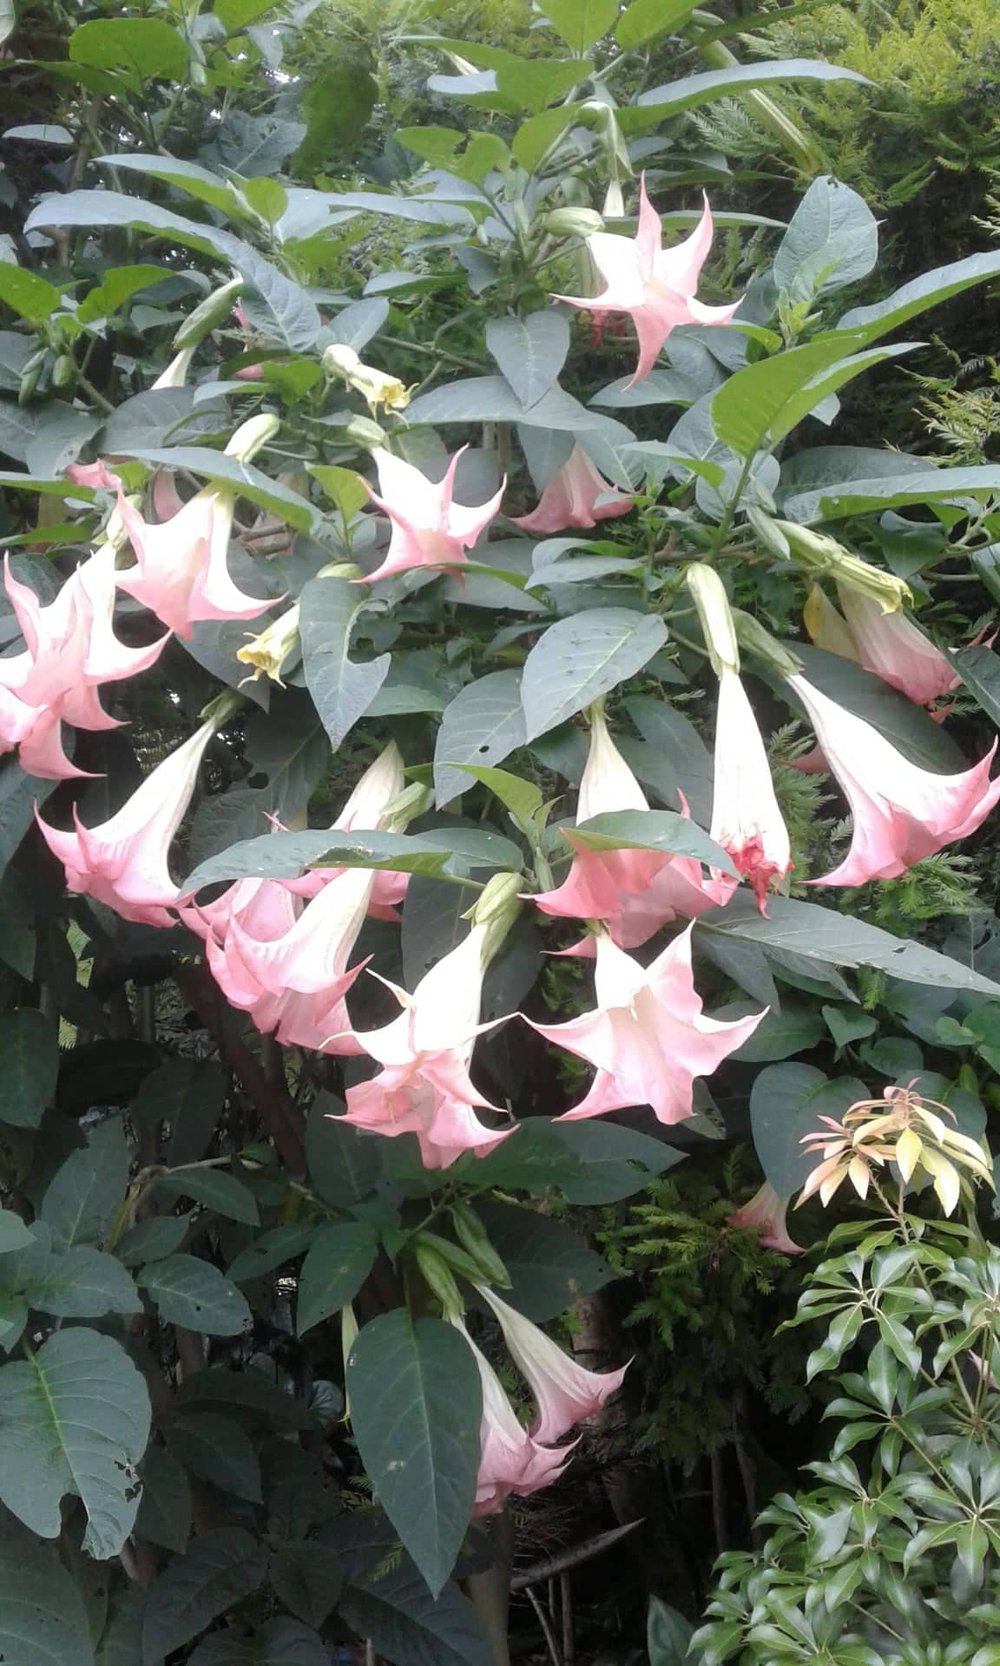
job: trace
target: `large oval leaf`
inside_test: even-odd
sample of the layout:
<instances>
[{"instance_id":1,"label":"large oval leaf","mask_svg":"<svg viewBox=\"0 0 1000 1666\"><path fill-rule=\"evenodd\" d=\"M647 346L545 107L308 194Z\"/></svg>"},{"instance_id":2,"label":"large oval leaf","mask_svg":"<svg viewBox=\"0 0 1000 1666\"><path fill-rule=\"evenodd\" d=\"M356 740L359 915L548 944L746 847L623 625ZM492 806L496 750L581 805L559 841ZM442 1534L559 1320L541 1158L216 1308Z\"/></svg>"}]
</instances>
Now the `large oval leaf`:
<instances>
[{"instance_id":1,"label":"large oval leaf","mask_svg":"<svg viewBox=\"0 0 1000 1666\"><path fill-rule=\"evenodd\" d=\"M439 1319L414 1319L402 1308L363 1325L347 1362L347 1387L359 1451L378 1498L436 1598L452 1570L467 1529L473 1504L480 1453L481 1387L473 1353L455 1329Z\"/></svg>"},{"instance_id":2,"label":"large oval leaf","mask_svg":"<svg viewBox=\"0 0 1000 1666\"><path fill-rule=\"evenodd\" d=\"M550 627L528 655L522 675L521 696L528 741L558 726L627 678L635 675L667 641L667 629L658 615L611 608L585 610Z\"/></svg>"}]
</instances>

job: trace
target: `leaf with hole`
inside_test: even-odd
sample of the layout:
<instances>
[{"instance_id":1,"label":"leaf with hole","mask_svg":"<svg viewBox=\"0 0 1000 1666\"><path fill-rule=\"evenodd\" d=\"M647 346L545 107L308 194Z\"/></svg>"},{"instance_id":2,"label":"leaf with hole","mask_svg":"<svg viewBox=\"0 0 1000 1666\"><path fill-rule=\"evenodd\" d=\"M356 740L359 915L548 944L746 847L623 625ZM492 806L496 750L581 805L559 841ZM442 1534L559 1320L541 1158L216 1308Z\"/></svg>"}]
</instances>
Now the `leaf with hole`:
<instances>
[{"instance_id":1,"label":"leaf with hole","mask_svg":"<svg viewBox=\"0 0 1000 1666\"><path fill-rule=\"evenodd\" d=\"M232 1281L209 1262L187 1254L174 1254L144 1265L136 1280L155 1307L162 1321L214 1336L239 1336L250 1324L250 1310L245 1298Z\"/></svg>"},{"instance_id":2,"label":"leaf with hole","mask_svg":"<svg viewBox=\"0 0 1000 1666\"><path fill-rule=\"evenodd\" d=\"M366 1222L344 1222L322 1226L316 1230L299 1275L296 1314L296 1332L300 1337L313 1327L336 1314L347 1303L353 1300L373 1265L378 1241L376 1230Z\"/></svg>"}]
</instances>

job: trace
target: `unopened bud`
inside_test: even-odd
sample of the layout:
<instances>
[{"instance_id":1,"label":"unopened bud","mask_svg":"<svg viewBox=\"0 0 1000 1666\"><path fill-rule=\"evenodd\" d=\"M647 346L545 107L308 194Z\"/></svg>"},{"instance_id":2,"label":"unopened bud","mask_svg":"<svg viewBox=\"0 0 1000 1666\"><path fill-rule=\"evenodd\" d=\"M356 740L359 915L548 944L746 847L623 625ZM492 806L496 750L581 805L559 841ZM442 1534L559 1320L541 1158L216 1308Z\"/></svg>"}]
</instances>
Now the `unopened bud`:
<instances>
[{"instance_id":1,"label":"unopened bud","mask_svg":"<svg viewBox=\"0 0 1000 1666\"><path fill-rule=\"evenodd\" d=\"M776 525L787 539L792 560L818 576L828 574L844 585L877 602L885 613L897 611L905 601L912 601L912 594L906 582L893 574L874 567L845 549L832 537L796 523L777 521Z\"/></svg>"},{"instance_id":2,"label":"unopened bud","mask_svg":"<svg viewBox=\"0 0 1000 1666\"><path fill-rule=\"evenodd\" d=\"M433 795L430 788L418 782L409 783L386 807L382 817L387 831L396 832L404 831L410 821L429 810Z\"/></svg>"},{"instance_id":3,"label":"unopened bud","mask_svg":"<svg viewBox=\"0 0 1000 1666\"><path fill-rule=\"evenodd\" d=\"M819 648L856 662L860 660L857 645L848 624L818 584L812 584L803 609L803 621L811 641Z\"/></svg>"},{"instance_id":4,"label":"unopened bud","mask_svg":"<svg viewBox=\"0 0 1000 1666\"><path fill-rule=\"evenodd\" d=\"M489 1284L509 1289L512 1281L505 1265L488 1238L484 1224L469 1202L461 1200L451 1206L450 1213L456 1235L465 1250L481 1270L483 1276Z\"/></svg>"},{"instance_id":5,"label":"unopened bud","mask_svg":"<svg viewBox=\"0 0 1000 1666\"><path fill-rule=\"evenodd\" d=\"M350 1417L350 1404L346 1389L346 1368L349 1357L359 1333L359 1327L352 1303L347 1303L340 1309L341 1325L341 1344L345 1378L345 1401L343 1418L346 1423Z\"/></svg>"},{"instance_id":6,"label":"unopened bud","mask_svg":"<svg viewBox=\"0 0 1000 1666\"><path fill-rule=\"evenodd\" d=\"M174 337L173 345L177 350L195 347L211 332L227 320L234 304L244 289L244 279L237 277L218 288L206 297L188 316L179 327Z\"/></svg>"},{"instance_id":7,"label":"unopened bud","mask_svg":"<svg viewBox=\"0 0 1000 1666\"><path fill-rule=\"evenodd\" d=\"M603 218L598 212L590 208L574 206L566 206L552 210L542 218L541 225L543 230L555 236L566 237L573 236L587 238L603 230Z\"/></svg>"},{"instance_id":8,"label":"unopened bud","mask_svg":"<svg viewBox=\"0 0 1000 1666\"><path fill-rule=\"evenodd\" d=\"M718 676L725 670L738 672L740 668L739 650L729 600L718 571L704 563L692 563L685 570L684 577L697 611L713 668Z\"/></svg>"},{"instance_id":9,"label":"unopened bud","mask_svg":"<svg viewBox=\"0 0 1000 1666\"><path fill-rule=\"evenodd\" d=\"M375 422L370 419L355 415L343 428L344 437L356 444L370 450L382 447L385 443L387 437L384 430Z\"/></svg>"},{"instance_id":10,"label":"unopened bud","mask_svg":"<svg viewBox=\"0 0 1000 1666\"><path fill-rule=\"evenodd\" d=\"M521 910L520 894L524 888L523 875L505 872L492 876L465 917L469 919L473 928L483 928L482 960L485 967L496 954L512 928Z\"/></svg>"},{"instance_id":11,"label":"unopened bud","mask_svg":"<svg viewBox=\"0 0 1000 1666\"><path fill-rule=\"evenodd\" d=\"M621 183L615 178L608 186L603 206L603 219L619 219L624 217L625 213L624 199Z\"/></svg>"},{"instance_id":12,"label":"unopened bud","mask_svg":"<svg viewBox=\"0 0 1000 1666\"><path fill-rule=\"evenodd\" d=\"M800 674L803 668L801 660L785 645L772 636L755 618L735 608L732 613L733 624L740 644L783 677Z\"/></svg>"},{"instance_id":13,"label":"unopened bud","mask_svg":"<svg viewBox=\"0 0 1000 1666\"><path fill-rule=\"evenodd\" d=\"M234 433L225 448L225 454L241 461L248 461L271 439L276 435L280 428L280 419L274 413L263 413L244 422Z\"/></svg>"},{"instance_id":14,"label":"unopened bud","mask_svg":"<svg viewBox=\"0 0 1000 1666\"><path fill-rule=\"evenodd\" d=\"M444 1257L434 1245L427 1240L430 1235L422 1234L413 1241L413 1254L418 1268L427 1286L440 1303L444 1317L461 1316L464 1311L464 1304L454 1277Z\"/></svg>"},{"instance_id":15,"label":"unopened bud","mask_svg":"<svg viewBox=\"0 0 1000 1666\"><path fill-rule=\"evenodd\" d=\"M299 644L299 602L295 603L260 633L252 636L244 646L236 651L237 660L254 668L251 676L243 681L252 681L264 675L283 687L281 672L285 662Z\"/></svg>"}]
</instances>

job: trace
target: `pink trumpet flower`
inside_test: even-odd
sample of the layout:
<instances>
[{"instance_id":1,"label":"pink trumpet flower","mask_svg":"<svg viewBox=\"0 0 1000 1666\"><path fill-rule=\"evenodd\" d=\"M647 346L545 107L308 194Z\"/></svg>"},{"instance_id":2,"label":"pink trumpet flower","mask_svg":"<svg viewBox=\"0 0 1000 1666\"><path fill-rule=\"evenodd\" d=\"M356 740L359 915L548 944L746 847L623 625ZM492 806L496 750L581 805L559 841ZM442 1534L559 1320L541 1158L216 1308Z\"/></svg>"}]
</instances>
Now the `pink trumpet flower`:
<instances>
[{"instance_id":1,"label":"pink trumpet flower","mask_svg":"<svg viewBox=\"0 0 1000 1666\"><path fill-rule=\"evenodd\" d=\"M54 829L35 812L40 829L53 854L65 865L67 889L78 894L89 894L127 920L165 927L176 923L170 911L180 892L169 876L168 850L191 800L204 751L217 727L216 719L209 719L146 777L122 808L107 821L93 828L84 827L74 806L74 832Z\"/></svg>"},{"instance_id":2,"label":"pink trumpet flower","mask_svg":"<svg viewBox=\"0 0 1000 1666\"><path fill-rule=\"evenodd\" d=\"M475 1518L499 1513L509 1496L527 1496L554 1482L562 1473L570 1459L567 1449L548 1448L530 1435L519 1421L492 1366L472 1340L461 1318L453 1315L449 1320L461 1333L475 1357L482 1385L481 1451L473 1514Z\"/></svg>"},{"instance_id":3,"label":"pink trumpet flower","mask_svg":"<svg viewBox=\"0 0 1000 1666\"><path fill-rule=\"evenodd\" d=\"M916 703L929 704L958 688L961 680L950 661L901 609L886 614L878 601L845 586L839 586L840 601L863 666Z\"/></svg>"},{"instance_id":4,"label":"pink trumpet flower","mask_svg":"<svg viewBox=\"0 0 1000 1666\"><path fill-rule=\"evenodd\" d=\"M88 464L72 463L65 470L66 477L75 484L96 489L105 489L116 491L121 488L121 481L119 476L109 469L102 459Z\"/></svg>"},{"instance_id":5,"label":"pink trumpet flower","mask_svg":"<svg viewBox=\"0 0 1000 1666\"><path fill-rule=\"evenodd\" d=\"M658 852L629 849L595 851L576 841L571 830L564 833L575 852L569 875L558 888L531 896L531 901L546 913L560 917L603 920L613 940L625 949L639 946L676 917L691 918L727 900L733 884L703 879L701 866L696 860ZM578 795L577 820L583 822L599 814L648 809L648 802L632 770L613 743L602 711L596 706L592 709L590 745Z\"/></svg>"},{"instance_id":6,"label":"pink trumpet flower","mask_svg":"<svg viewBox=\"0 0 1000 1666\"><path fill-rule=\"evenodd\" d=\"M860 885L877 878L894 878L906 872L914 863L975 831L1000 799L1000 778L991 782L988 775L997 746L996 740L987 756L970 769L954 775L937 775L912 764L868 722L846 710L813 686L799 673L786 678L798 695L815 730L818 743L852 810L854 835L847 855L834 871L808 884Z\"/></svg>"},{"instance_id":7,"label":"pink trumpet flower","mask_svg":"<svg viewBox=\"0 0 1000 1666\"><path fill-rule=\"evenodd\" d=\"M384 1068L373 1079L348 1089L345 1122L391 1137L410 1132L417 1134L422 1160L426 1168L447 1168L468 1150L482 1157L510 1135L513 1129L488 1130L474 1113L479 1108L505 1114L477 1091L468 1073L476 1037L505 1020L479 1023L487 925L473 925L466 937L419 981L412 995L390 984L404 1009L397 1018L378 1030L354 1034L361 1048Z\"/></svg>"},{"instance_id":8,"label":"pink trumpet flower","mask_svg":"<svg viewBox=\"0 0 1000 1666\"><path fill-rule=\"evenodd\" d=\"M215 903L185 910L185 922L206 940L206 957L216 980L233 1005L249 1012L256 1026L266 1033L274 1029L283 1043L342 1053L359 1053L343 1000L365 964L347 966L381 876L368 869L316 869L299 881L240 881ZM384 827L386 810L404 787L402 757L391 742L360 779L330 832ZM403 894L399 875L384 876L395 883L382 890L382 907Z\"/></svg>"},{"instance_id":9,"label":"pink trumpet flower","mask_svg":"<svg viewBox=\"0 0 1000 1666\"><path fill-rule=\"evenodd\" d=\"M596 1066L595 1080L581 1103L564 1114L562 1120L575 1120L648 1103L659 1121L671 1126L693 1115L693 1080L711 1074L723 1060L751 1036L767 1010L729 1023L705 1017L693 981L690 925L645 968L604 935L597 937L595 975L597 1008L565 1023L547 1026L528 1020L542 1036Z\"/></svg>"},{"instance_id":10,"label":"pink trumpet flower","mask_svg":"<svg viewBox=\"0 0 1000 1666\"><path fill-rule=\"evenodd\" d=\"M737 671L723 665L719 673L719 695L716 727L713 813L709 835L730 855L736 868L750 882L761 913L765 913L768 890L774 882L780 884L791 868L790 838L777 803L765 748L749 701Z\"/></svg>"},{"instance_id":11,"label":"pink trumpet flower","mask_svg":"<svg viewBox=\"0 0 1000 1666\"><path fill-rule=\"evenodd\" d=\"M628 386L648 376L667 338L675 327L687 324L716 325L728 323L741 303L712 307L696 299L697 282L712 245L713 221L706 196L701 222L685 241L663 251L661 218L649 203L643 174L640 183L640 201L637 233L634 240L600 231L587 238L587 248L607 287L591 299L558 295L553 298L594 313L626 313L632 317L638 336L640 353L637 369Z\"/></svg>"},{"instance_id":12,"label":"pink trumpet flower","mask_svg":"<svg viewBox=\"0 0 1000 1666\"><path fill-rule=\"evenodd\" d=\"M762 1246L787 1255L803 1254L802 1248L792 1240L787 1229L787 1211L789 1199L781 1196L765 1181L751 1200L728 1217L726 1224L737 1229L752 1229L758 1232Z\"/></svg>"},{"instance_id":13,"label":"pink trumpet flower","mask_svg":"<svg viewBox=\"0 0 1000 1666\"><path fill-rule=\"evenodd\" d=\"M513 523L528 533L544 535L572 528L590 528L599 521L624 515L635 506L631 495L619 492L600 473L585 451L575 443L568 459L549 481L533 511L521 517L511 517Z\"/></svg>"},{"instance_id":14,"label":"pink trumpet flower","mask_svg":"<svg viewBox=\"0 0 1000 1666\"><path fill-rule=\"evenodd\" d=\"M272 605L273 598L252 598L241 591L230 576L227 560L236 496L234 489L217 485L202 489L162 524L149 523L119 492L118 509L137 561L135 566L117 574L118 585L151 611L182 639L190 640L196 622L213 619L245 619L260 615ZM242 424L226 446L226 454L245 461L276 430L276 419L267 415Z\"/></svg>"},{"instance_id":15,"label":"pink trumpet flower","mask_svg":"<svg viewBox=\"0 0 1000 1666\"><path fill-rule=\"evenodd\" d=\"M85 775L66 758L61 735L62 721L90 730L109 730L121 725L101 707L100 685L129 678L153 665L168 638L164 637L143 648L129 648L114 635L113 617L116 592L114 543L105 542L68 577L51 603L43 604L31 588L13 578L7 556L4 567L4 587L25 641L24 651L0 661L0 751L20 744L21 765L27 772L47 779L66 779Z\"/></svg>"},{"instance_id":16,"label":"pink trumpet flower","mask_svg":"<svg viewBox=\"0 0 1000 1666\"><path fill-rule=\"evenodd\" d=\"M372 573L354 582L368 583L416 568L428 570L465 565L467 549L472 546L498 513L506 483L505 478L496 494L483 505L467 506L456 503L453 498L455 475L464 447L452 457L442 481L433 483L416 467L381 447L371 451L378 468L381 496L368 488L371 500L389 517L392 529L388 551L382 564Z\"/></svg>"},{"instance_id":17,"label":"pink trumpet flower","mask_svg":"<svg viewBox=\"0 0 1000 1666\"><path fill-rule=\"evenodd\" d=\"M506 1344L517 1366L528 1382L538 1409L538 1416L530 1431L533 1439L543 1444L555 1443L578 1423L594 1415L621 1386L627 1367L608 1372L597 1372L584 1369L537 1326L483 1285L476 1285L478 1293L493 1311L501 1326Z\"/></svg>"}]
</instances>

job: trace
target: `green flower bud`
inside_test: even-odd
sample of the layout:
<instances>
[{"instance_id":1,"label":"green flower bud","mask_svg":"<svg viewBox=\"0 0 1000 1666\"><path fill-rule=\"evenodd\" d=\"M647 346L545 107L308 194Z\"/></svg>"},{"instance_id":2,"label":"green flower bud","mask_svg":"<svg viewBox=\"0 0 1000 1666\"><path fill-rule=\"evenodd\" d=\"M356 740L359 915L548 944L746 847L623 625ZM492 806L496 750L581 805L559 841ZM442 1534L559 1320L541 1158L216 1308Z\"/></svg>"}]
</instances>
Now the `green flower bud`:
<instances>
[{"instance_id":1,"label":"green flower bud","mask_svg":"<svg viewBox=\"0 0 1000 1666\"><path fill-rule=\"evenodd\" d=\"M354 416L344 427L342 431L346 438L352 442L369 450L381 447L386 443L386 432L373 420L360 416Z\"/></svg>"},{"instance_id":2,"label":"green flower bud","mask_svg":"<svg viewBox=\"0 0 1000 1666\"><path fill-rule=\"evenodd\" d=\"M238 277L231 280L211 293L189 314L176 331L172 344L175 349L180 350L197 345L211 332L227 320L235 303L244 289L244 280Z\"/></svg>"},{"instance_id":3,"label":"green flower bud","mask_svg":"<svg viewBox=\"0 0 1000 1666\"><path fill-rule=\"evenodd\" d=\"M884 613L895 612L907 601L912 602L912 594L906 582L893 574L874 567L841 546L836 539L807 527L780 520L774 523L787 541L792 560L817 576L828 574L850 589L855 590L880 604Z\"/></svg>"},{"instance_id":4,"label":"green flower bud","mask_svg":"<svg viewBox=\"0 0 1000 1666\"><path fill-rule=\"evenodd\" d=\"M729 600L718 571L704 563L692 563L685 570L684 577L697 611L713 668L719 676L724 669L738 672L740 668L739 650Z\"/></svg>"},{"instance_id":5,"label":"green flower bud","mask_svg":"<svg viewBox=\"0 0 1000 1666\"><path fill-rule=\"evenodd\" d=\"M737 609L731 614L739 643L785 678L802 672L802 663L792 651L776 639L752 616Z\"/></svg>"},{"instance_id":6,"label":"green flower bud","mask_svg":"<svg viewBox=\"0 0 1000 1666\"><path fill-rule=\"evenodd\" d=\"M470 1203L465 1200L460 1200L451 1206L450 1213L456 1235L489 1284L509 1289L512 1282L504 1263L492 1245L481 1220Z\"/></svg>"},{"instance_id":7,"label":"green flower bud","mask_svg":"<svg viewBox=\"0 0 1000 1666\"><path fill-rule=\"evenodd\" d=\"M447 1261L435 1244L443 1240L431 1241L431 1234L421 1234L413 1242L412 1247L414 1259L422 1277L430 1290L440 1303L445 1317L460 1316L464 1311L464 1305L459 1290Z\"/></svg>"},{"instance_id":8,"label":"green flower bud","mask_svg":"<svg viewBox=\"0 0 1000 1666\"><path fill-rule=\"evenodd\" d=\"M541 226L544 231L553 235L562 237L575 236L587 238L603 230L604 223L601 215L593 209L575 206L567 206L552 210L542 218Z\"/></svg>"}]
</instances>

